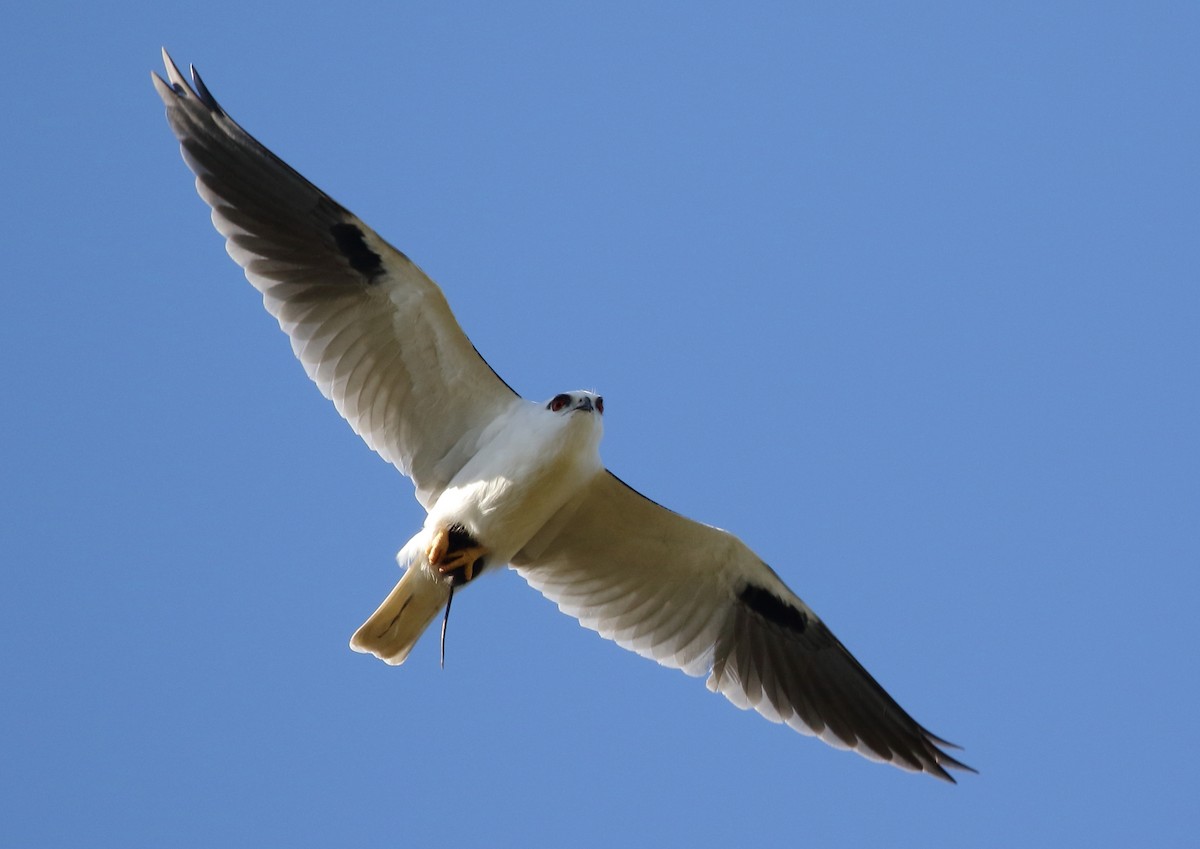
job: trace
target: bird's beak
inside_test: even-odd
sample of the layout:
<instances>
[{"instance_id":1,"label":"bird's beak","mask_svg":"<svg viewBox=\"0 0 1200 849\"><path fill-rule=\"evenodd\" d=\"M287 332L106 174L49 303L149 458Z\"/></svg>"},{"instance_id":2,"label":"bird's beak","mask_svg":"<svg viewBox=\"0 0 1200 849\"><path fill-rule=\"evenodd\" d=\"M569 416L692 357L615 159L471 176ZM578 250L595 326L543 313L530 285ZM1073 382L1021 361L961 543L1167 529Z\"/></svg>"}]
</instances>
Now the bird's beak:
<instances>
[{"instance_id":1,"label":"bird's beak","mask_svg":"<svg viewBox=\"0 0 1200 849\"><path fill-rule=\"evenodd\" d=\"M575 409L577 411L593 412L594 408L592 400L589 398L584 398Z\"/></svg>"}]
</instances>

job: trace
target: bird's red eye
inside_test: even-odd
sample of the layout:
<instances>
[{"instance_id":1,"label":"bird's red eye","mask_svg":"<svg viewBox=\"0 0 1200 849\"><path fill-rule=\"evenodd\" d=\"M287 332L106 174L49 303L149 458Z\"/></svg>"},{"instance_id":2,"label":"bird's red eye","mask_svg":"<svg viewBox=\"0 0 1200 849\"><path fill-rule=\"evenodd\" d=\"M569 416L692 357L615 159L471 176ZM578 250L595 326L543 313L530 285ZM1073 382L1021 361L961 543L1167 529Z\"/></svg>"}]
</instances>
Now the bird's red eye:
<instances>
[{"instance_id":1,"label":"bird's red eye","mask_svg":"<svg viewBox=\"0 0 1200 849\"><path fill-rule=\"evenodd\" d=\"M571 401L570 396L564 393L556 396L551 400L547 406L548 409L553 412L558 412L564 409Z\"/></svg>"},{"instance_id":2,"label":"bird's red eye","mask_svg":"<svg viewBox=\"0 0 1200 849\"><path fill-rule=\"evenodd\" d=\"M602 397L597 396L595 403L595 408L597 412L603 415L604 411L604 402Z\"/></svg>"}]
</instances>

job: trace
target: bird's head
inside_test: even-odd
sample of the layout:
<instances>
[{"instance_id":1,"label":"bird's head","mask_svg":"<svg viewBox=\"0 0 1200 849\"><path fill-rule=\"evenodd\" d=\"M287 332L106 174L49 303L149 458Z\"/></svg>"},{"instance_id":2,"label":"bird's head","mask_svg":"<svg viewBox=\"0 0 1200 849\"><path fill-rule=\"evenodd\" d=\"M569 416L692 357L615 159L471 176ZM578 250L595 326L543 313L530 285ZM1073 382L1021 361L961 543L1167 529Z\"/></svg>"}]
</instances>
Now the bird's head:
<instances>
[{"instance_id":1,"label":"bird's head","mask_svg":"<svg viewBox=\"0 0 1200 849\"><path fill-rule=\"evenodd\" d=\"M570 453L577 453L581 456L589 455L599 467L598 449L603 433L603 421L604 403L602 397L589 391L578 390L558 394L545 403L544 425L567 441L572 447L566 450Z\"/></svg>"},{"instance_id":2,"label":"bird's head","mask_svg":"<svg viewBox=\"0 0 1200 849\"><path fill-rule=\"evenodd\" d=\"M604 402L602 397L589 391L580 390L572 392L562 393L555 396L547 402L546 409L553 413L566 416L581 412L602 416L604 411Z\"/></svg>"}]
</instances>

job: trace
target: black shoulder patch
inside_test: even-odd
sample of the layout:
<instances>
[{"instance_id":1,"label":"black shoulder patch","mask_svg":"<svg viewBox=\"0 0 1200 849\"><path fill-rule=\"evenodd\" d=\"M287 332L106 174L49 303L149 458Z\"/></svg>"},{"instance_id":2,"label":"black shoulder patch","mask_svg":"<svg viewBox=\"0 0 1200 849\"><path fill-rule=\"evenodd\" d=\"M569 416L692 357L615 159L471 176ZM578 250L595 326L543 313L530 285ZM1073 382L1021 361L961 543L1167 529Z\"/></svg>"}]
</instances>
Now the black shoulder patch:
<instances>
[{"instance_id":1,"label":"black shoulder patch","mask_svg":"<svg viewBox=\"0 0 1200 849\"><path fill-rule=\"evenodd\" d=\"M382 258L366 245L363 232L355 225L350 223L338 223L329 228L339 250L347 259L352 267L371 281L383 273Z\"/></svg>"},{"instance_id":2,"label":"black shoulder patch","mask_svg":"<svg viewBox=\"0 0 1200 849\"><path fill-rule=\"evenodd\" d=\"M809 623L806 614L785 602L766 589L748 582L738 596L739 600L750 609L772 623L803 634Z\"/></svg>"}]
</instances>

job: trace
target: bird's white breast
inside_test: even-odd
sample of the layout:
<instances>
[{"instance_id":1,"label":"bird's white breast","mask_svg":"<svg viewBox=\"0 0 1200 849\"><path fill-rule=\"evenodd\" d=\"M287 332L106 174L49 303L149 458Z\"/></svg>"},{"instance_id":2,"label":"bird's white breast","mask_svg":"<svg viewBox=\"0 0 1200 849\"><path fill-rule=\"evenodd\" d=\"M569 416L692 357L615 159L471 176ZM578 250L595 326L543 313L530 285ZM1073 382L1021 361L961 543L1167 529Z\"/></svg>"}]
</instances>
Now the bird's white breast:
<instances>
[{"instance_id":1,"label":"bird's white breast","mask_svg":"<svg viewBox=\"0 0 1200 849\"><path fill-rule=\"evenodd\" d=\"M570 497L603 468L598 452L602 426L599 413L575 412L563 415L549 412L537 404L520 401L485 430L479 450L458 473L433 504L425 525L427 529L448 524L460 524L490 552L489 565L507 563Z\"/></svg>"}]
</instances>

